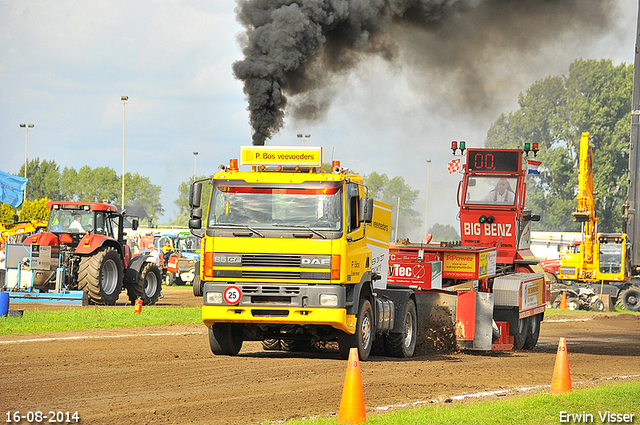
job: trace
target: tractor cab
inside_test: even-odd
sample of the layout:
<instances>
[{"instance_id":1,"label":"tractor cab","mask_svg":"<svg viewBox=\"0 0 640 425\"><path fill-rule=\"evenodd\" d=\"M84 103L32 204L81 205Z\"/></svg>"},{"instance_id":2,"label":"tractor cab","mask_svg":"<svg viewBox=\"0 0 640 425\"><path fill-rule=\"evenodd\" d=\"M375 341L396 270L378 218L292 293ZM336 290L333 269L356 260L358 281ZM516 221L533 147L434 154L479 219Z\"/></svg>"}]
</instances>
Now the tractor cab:
<instances>
[{"instance_id":1,"label":"tractor cab","mask_svg":"<svg viewBox=\"0 0 640 425\"><path fill-rule=\"evenodd\" d=\"M458 190L458 204L460 208L461 244L465 246L485 247L490 246L498 247L497 264L513 264L522 259L523 254L529 255L531 241L530 222L539 220L539 216L531 214L530 210L525 209L526 188L525 177L526 167L523 167L523 151L518 149L499 149L467 148L466 163L463 167L464 175Z\"/></svg>"}]
</instances>

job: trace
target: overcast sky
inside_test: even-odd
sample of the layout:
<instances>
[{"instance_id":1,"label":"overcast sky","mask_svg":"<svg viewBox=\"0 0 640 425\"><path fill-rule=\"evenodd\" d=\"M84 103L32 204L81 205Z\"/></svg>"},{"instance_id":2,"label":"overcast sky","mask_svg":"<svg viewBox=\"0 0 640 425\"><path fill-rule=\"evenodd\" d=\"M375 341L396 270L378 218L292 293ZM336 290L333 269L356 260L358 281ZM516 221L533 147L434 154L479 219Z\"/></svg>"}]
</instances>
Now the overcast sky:
<instances>
[{"instance_id":1,"label":"overcast sky","mask_svg":"<svg viewBox=\"0 0 640 425\"><path fill-rule=\"evenodd\" d=\"M18 124L35 124L29 134L28 157L53 160L61 167L112 167L119 175L122 170L123 113L122 95L130 96L126 106L126 171L149 177L154 185L162 186L163 221L174 217L178 184L191 178L195 169L193 152L197 150L197 175L216 173L218 165L239 156L240 146L252 144L243 84L234 78L231 65L243 57L238 38L244 31L236 19L234 0L185 1L157 0L116 1L0 0L0 170L16 174L25 161L25 132ZM635 0L613 0L606 25L563 33L527 50L484 49L468 63L485 63L483 88L490 101L480 108L465 103L464 98L474 99L472 89L461 98L456 76L464 71L465 56L456 61L457 68L430 69L423 61L413 67L413 58L400 47L399 59L390 63L378 57L367 57L349 72L335 77L329 91L334 95L323 120L300 123L287 114L283 128L267 145L301 145L297 133L312 134L306 144L323 146L325 161L338 158L344 166L364 174L374 171L400 177L421 193L415 208L424 214L427 173L427 159L431 159L428 221L430 226L437 222L457 227L455 193L459 176L446 174L446 163L451 159L450 140L466 140L469 146L482 146L489 126L501 114L517 109L517 96L537 80L549 75L568 74L568 65L576 59L610 59L616 64L632 64L638 4ZM405 33L403 43L411 43ZM471 55L468 48L460 55ZM467 31L470 42L474 32Z\"/></svg>"}]
</instances>

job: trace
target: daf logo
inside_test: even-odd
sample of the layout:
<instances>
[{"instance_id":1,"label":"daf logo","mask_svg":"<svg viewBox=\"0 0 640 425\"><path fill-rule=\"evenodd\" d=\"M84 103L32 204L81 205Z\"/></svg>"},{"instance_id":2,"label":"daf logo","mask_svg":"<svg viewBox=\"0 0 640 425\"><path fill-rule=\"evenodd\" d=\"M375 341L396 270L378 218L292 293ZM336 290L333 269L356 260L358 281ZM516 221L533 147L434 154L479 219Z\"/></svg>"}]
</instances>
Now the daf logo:
<instances>
[{"instance_id":1,"label":"daf logo","mask_svg":"<svg viewBox=\"0 0 640 425\"><path fill-rule=\"evenodd\" d=\"M319 259L317 258L302 258L301 262L303 266L304 265L329 265L330 263L330 259L326 258Z\"/></svg>"}]
</instances>

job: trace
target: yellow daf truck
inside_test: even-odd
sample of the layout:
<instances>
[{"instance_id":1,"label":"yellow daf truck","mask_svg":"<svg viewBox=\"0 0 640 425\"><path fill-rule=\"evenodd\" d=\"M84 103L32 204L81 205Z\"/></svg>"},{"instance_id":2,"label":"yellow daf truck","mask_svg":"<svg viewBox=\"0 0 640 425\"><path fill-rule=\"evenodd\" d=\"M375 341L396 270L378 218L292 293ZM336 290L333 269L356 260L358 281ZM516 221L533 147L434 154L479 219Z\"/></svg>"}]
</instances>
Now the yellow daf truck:
<instances>
[{"instance_id":1,"label":"yellow daf truck","mask_svg":"<svg viewBox=\"0 0 640 425\"><path fill-rule=\"evenodd\" d=\"M203 181L193 182L190 192L191 218L189 222L190 229L200 229L205 221L201 252L201 273L203 296L202 318L209 331L210 348L214 354L233 355L238 353L244 341L262 341L265 348L278 344L294 351L303 350L318 341L338 341L341 356L347 359L350 347L358 347L360 360L366 360L371 351L375 334L389 334L392 341L401 341L396 346L397 355L412 355L415 344L415 323L410 321L408 333L404 321L395 319L416 313L410 289L386 290L388 266L391 207L369 198L361 176L347 173L336 160L330 173L322 171L322 149L318 147L280 147L253 146L241 148L240 166L251 166L250 171L239 171L237 160L232 160L209 180L213 189L205 218L200 202ZM412 340L406 341L407 332Z\"/></svg>"}]
</instances>

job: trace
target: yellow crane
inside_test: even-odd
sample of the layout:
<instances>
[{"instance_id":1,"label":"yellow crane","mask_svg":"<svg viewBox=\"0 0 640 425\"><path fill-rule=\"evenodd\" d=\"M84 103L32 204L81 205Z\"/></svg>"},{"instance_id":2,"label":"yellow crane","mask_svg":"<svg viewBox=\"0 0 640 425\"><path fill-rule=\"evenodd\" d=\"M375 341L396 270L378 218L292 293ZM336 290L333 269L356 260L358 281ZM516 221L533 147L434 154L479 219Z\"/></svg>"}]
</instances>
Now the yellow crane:
<instances>
[{"instance_id":1,"label":"yellow crane","mask_svg":"<svg viewBox=\"0 0 640 425\"><path fill-rule=\"evenodd\" d=\"M579 165L579 182L577 200L577 209L572 214L574 221L582 224L582 241L572 247L561 257L558 278L566 281L590 284L598 284L597 292L611 295L615 298L630 285L630 275L627 257L627 233L597 233L597 225L598 219L595 213L595 204L593 186L592 150L589 145L589 133L583 131L580 142ZM630 306L624 306L634 308L635 304Z\"/></svg>"}]
</instances>

